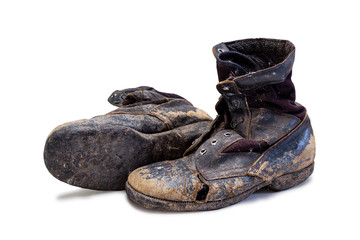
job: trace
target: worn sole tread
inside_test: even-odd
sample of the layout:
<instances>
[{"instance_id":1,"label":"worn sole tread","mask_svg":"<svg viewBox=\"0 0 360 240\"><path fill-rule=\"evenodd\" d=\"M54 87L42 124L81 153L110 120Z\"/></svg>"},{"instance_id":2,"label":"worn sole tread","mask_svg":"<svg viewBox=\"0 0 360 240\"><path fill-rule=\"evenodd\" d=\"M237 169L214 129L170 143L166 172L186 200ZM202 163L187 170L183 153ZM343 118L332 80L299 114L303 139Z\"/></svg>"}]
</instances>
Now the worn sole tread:
<instances>
[{"instance_id":1,"label":"worn sole tread","mask_svg":"<svg viewBox=\"0 0 360 240\"><path fill-rule=\"evenodd\" d=\"M163 132L151 134L141 133L134 129L124 126L103 124L95 127L91 126L82 126L63 128L59 127L51 133L46 142L44 152L44 158L46 167L53 176L63 182L79 187L97 190L123 190L128 176L132 170L144 165L167 159L179 158L194 138L199 136L209 125L209 121L200 121ZM159 158L159 148L164 152ZM163 146L165 142L167 146Z\"/></svg>"},{"instance_id":2,"label":"worn sole tread","mask_svg":"<svg viewBox=\"0 0 360 240\"><path fill-rule=\"evenodd\" d=\"M125 152L129 149L124 145L128 144L126 139L131 139L132 142L137 142L139 145L152 144L134 129L123 127L104 126L100 129L85 128L72 131L56 132L54 136L50 136L47 141L45 146L44 155L45 164L51 174L58 179L71 185L98 190L122 190L127 177L128 172L127 161L125 158L131 158L136 152ZM151 153L148 153L144 158L151 158Z\"/></svg>"}]
</instances>

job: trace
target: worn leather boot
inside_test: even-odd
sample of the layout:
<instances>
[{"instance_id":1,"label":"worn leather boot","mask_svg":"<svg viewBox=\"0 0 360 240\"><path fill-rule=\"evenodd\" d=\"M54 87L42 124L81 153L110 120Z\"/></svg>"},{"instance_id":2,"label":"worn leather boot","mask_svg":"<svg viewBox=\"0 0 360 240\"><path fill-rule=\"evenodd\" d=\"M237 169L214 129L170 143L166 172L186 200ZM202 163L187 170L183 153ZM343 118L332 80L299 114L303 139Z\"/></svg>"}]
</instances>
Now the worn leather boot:
<instances>
[{"instance_id":1,"label":"worn leather boot","mask_svg":"<svg viewBox=\"0 0 360 240\"><path fill-rule=\"evenodd\" d=\"M217 45L213 49L217 62L217 67L220 81L216 86L221 95L216 107L218 115L209 128L186 152L184 157L177 160L160 162L139 168L130 174L126 186L127 193L130 199L147 208L175 211L189 211L218 209L234 204L244 199L257 190L264 187L269 187L274 190L282 190L290 188L302 182L310 176L314 169L315 141L309 118L304 107L295 102L295 89L291 80L292 66L294 61L295 47L291 42L283 40L265 39L247 39Z\"/></svg>"},{"instance_id":2,"label":"worn leather boot","mask_svg":"<svg viewBox=\"0 0 360 240\"><path fill-rule=\"evenodd\" d=\"M208 128L212 119L207 113L195 107L185 99L175 94L163 93L149 87L140 87L115 92L109 97L108 101L119 108L107 114L89 119L66 123L54 129L47 138L44 153L45 164L51 174L58 179L69 184L85 188L104 190L120 190L124 188L127 177L130 172L138 167L158 161L169 159L175 159L181 157L186 149L190 146L193 140L198 137Z\"/></svg>"}]
</instances>

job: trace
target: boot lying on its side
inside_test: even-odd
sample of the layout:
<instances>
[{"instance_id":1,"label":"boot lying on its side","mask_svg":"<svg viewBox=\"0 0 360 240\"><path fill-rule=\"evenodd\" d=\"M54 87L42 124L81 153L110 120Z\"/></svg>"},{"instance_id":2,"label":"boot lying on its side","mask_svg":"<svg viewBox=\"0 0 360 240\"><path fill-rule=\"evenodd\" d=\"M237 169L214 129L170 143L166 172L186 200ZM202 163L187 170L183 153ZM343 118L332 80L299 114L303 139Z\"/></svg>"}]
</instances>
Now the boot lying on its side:
<instances>
[{"instance_id":1,"label":"boot lying on its side","mask_svg":"<svg viewBox=\"0 0 360 240\"><path fill-rule=\"evenodd\" d=\"M109 102L119 108L105 115L97 116L93 118L66 123L54 129L47 138L44 153L45 164L51 174L58 179L69 184L79 187L102 190L120 190L124 188L128 174L134 169L147 164L168 159L175 159L181 157L186 149L191 145L192 141L198 137L207 129L212 119L207 113L195 107L185 99L175 94L163 93L149 87L139 87L115 92L108 98Z\"/></svg>"},{"instance_id":2,"label":"boot lying on its side","mask_svg":"<svg viewBox=\"0 0 360 240\"><path fill-rule=\"evenodd\" d=\"M218 115L206 132L187 150L185 156L177 160L160 162L145 166L137 169L130 174L126 186L127 193L130 199L147 208L175 211L189 211L218 209L234 204L244 199L257 190L267 186L275 190L283 190L294 186L302 182L310 176L314 169L315 141L309 118L304 107L295 102L295 89L291 80L292 66L294 61L295 47L291 42L283 40L267 39L247 39L216 45L213 50L217 61L217 67L220 81L216 87L222 95L216 107Z\"/></svg>"}]
</instances>

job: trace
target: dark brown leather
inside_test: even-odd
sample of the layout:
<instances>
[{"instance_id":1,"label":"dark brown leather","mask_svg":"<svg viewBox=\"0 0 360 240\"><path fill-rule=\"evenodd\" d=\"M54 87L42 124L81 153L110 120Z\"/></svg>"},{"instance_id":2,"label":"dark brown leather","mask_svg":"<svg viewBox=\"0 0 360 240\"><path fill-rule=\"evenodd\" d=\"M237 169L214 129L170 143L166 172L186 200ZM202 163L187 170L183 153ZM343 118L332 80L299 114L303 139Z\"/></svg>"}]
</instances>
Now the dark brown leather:
<instances>
[{"instance_id":1,"label":"dark brown leather","mask_svg":"<svg viewBox=\"0 0 360 240\"><path fill-rule=\"evenodd\" d=\"M210 138L205 142L193 153L173 161L160 162L142 167L137 169L130 174L128 181L130 185L138 192L154 198L160 199L165 204L168 199L172 205L176 206L176 202L183 202L190 203L195 202L200 205L207 202L216 201L222 207L221 201L237 196L261 184L266 184L261 186L265 186L269 184L277 177L298 171L308 167L314 162L315 144L312 130L308 116L295 129L291 131L278 142L262 153L252 153L248 152L240 153L223 154L222 149L240 138L239 134L232 130L222 130ZM205 197L201 202L197 201L197 196L204 188L204 186L208 186L208 192ZM215 138L218 142L214 145L211 143ZM162 208L162 205L157 205L157 208Z\"/></svg>"},{"instance_id":2,"label":"dark brown leather","mask_svg":"<svg viewBox=\"0 0 360 240\"><path fill-rule=\"evenodd\" d=\"M208 180L212 180L220 178L229 177L240 176L244 175L252 164L261 154L252 151L228 153L230 152L224 153L225 149L239 141L243 141L245 139L237 129L224 129L211 136L209 139L199 146L195 154L197 168L204 178ZM263 141L269 146L273 144L287 134L299 124L300 120L296 117L287 114L277 113L267 109L250 109L250 115L251 115L248 132L250 133L247 139L257 141ZM212 143L216 141L216 145ZM205 151L202 155L201 151Z\"/></svg>"},{"instance_id":3,"label":"dark brown leather","mask_svg":"<svg viewBox=\"0 0 360 240\"><path fill-rule=\"evenodd\" d=\"M228 177L244 175L252 164L260 155L259 153L251 152L223 153L223 150L235 142L244 138L235 131L231 130L223 130L218 132L207 141L203 143L192 157L195 157L196 166L199 171L203 177L207 180L211 180Z\"/></svg>"},{"instance_id":4,"label":"dark brown leather","mask_svg":"<svg viewBox=\"0 0 360 240\"><path fill-rule=\"evenodd\" d=\"M215 209L233 204L245 198L257 190L265 186L269 186L274 189L286 189L300 183L310 176L313 170L315 153L315 142L310 122L304 107L295 103L295 90L291 78L291 69L294 59L295 48L291 42L282 40L266 39L248 39L226 43L223 43L214 47L213 51L216 57L220 83L216 84L221 96L216 106L218 115L206 132L199 137L185 153L184 157L173 161L161 162L139 168L129 175L127 190L131 199L150 208L180 211L206 210Z\"/></svg>"},{"instance_id":5,"label":"dark brown leather","mask_svg":"<svg viewBox=\"0 0 360 240\"><path fill-rule=\"evenodd\" d=\"M240 89L245 90L249 90L265 86L270 84L274 84L284 82L286 78L289 74L291 72L294 61L295 55L295 48L283 62L279 64L264 70L252 73L247 74L242 76L236 77L233 79L237 84Z\"/></svg>"},{"instance_id":6,"label":"dark brown leather","mask_svg":"<svg viewBox=\"0 0 360 240\"><path fill-rule=\"evenodd\" d=\"M200 109L196 108L189 102L185 99L168 99L161 103L150 103L143 105L139 105L123 106L111 112L104 116L100 116L93 118L94 120L98 118L104 119L104 121L115 120L117 124L123 124L134 128L141 132L150 133L158 132L168 130L194 122L198 119L210 120L211 119L208 114ZM162 122L158 128L157 126L157 122ZM111 115L117 115L112 117ZM131 121L127 120L131 118ZM145 123L149 122L149 124Z\"/></svg>"},{"instance_id":7,"label":"dark brown leather","mask_svg":"<svg viewBox=\"0 0 360 240\"><path fill-rule=\"evenodd\" d=\"M169 101L169 99L185 99L177 94L170 93L166 93L158 91L152 87L144 86L140 86L142 87L123 89L125 90L117 90L112 93L108 99L108 102L115 106L122 107L127 107L131 106L149 104L149 103L158 104L164 102Z\"/></svg>"},{"instance_id":8,"label":"dark brown leather","mask_svg":"<svg viewBox=\"0 0 360 240\"><path fill-rule=\"evenodd\" d=\"M240 90L249 90L272 84L280 83L284 81L291 71L294 62L295 54L295 46L290 41L273 39L260 39L246 39L237 41L218 44L213 48L213 52L217 60L218 68L220 67L219 80L222 81L228 78L235 81ZM261 59L265 54L269 62L265 63L257 63L261 64L251 71L245 71L245 75L242 71L238 70L240 76L237 76L236 69L242 67L234 61L230 61L227 57L225 61L222 56L231 53L235 56L240 54L249 57L250 54L252 56L246 60L259 58L261 55ZM224 72L225 68L228 68L228 73L227 78ZM253 65L257 65L254 61Z\"/></svg>"},{"instance_id":9,"label":"dark brown leather","mask_svg":"<svg viewBox=\"0 0 360 240\"><path fill-rule=\"evenodd\" d=\"M249 138L253 140L264 141L269 145L271 145L291 131L293 129L301 122L300 119L292 115L282 113L278 113L264 108L253 108L255 109L250 109L251 113L250 130L250 134Z\"/></svg>"},{"instance_id":10,"label":"dark brown leather","mask_svg":"<svg viewBox=\"0 0 360 240\"><path fill-rule=\"evenodd\" d=\"M285 137L268 149L251 167L248 171L248 175L256 176L268 181L270 181L275 178L289 172L293 172L306 167L313 163L315 156L315 140L309 117L307 115L304 120Z\"/></svg>"}]
</instances>

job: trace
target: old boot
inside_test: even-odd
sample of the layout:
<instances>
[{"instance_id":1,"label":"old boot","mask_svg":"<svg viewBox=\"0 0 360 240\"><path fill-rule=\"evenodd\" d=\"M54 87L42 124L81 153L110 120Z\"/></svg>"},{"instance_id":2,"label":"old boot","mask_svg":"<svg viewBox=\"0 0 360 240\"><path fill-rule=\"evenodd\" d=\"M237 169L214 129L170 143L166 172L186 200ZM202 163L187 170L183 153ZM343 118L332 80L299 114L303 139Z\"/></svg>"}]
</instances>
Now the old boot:
<instances>
[{"instance_id":1,"label":"old boot","mask_svg":"<svg viewBox=\"0 0 360 240\"><path fill-rule=\"evenodd\" d=\"M47 138L44 153L45 164L51 174L60 180L69 184L85 188L104 190L120 190L124 188L128 174L134 169L147 164L167 159L175 159L181 157L186 149L190 146L193 140L201 135L210 124L211 118L203 111L195 107L185 99L175 94L163 93L149 87L140 87L115 92L109 97L108 101L119 108L107 114L89 119L66 123L54 129Z\"/></svg>"},{"instance_id":2,"label":"old boot","mask_svg":"<svg viewBox=\"0 0 360 240\"><path fill-rule=\"evenodd\" d=\"M244 199L257 190L267 186L274 190L282 190L290 188L302 182L310 176L314 169L315 142L309 118L304 107L295 102L295 90L291 78L292 66L294 61L295 47L291 42L283 40L265 39L247 39L217 45L213 49L217 62L217 67L220 81L216 87L222 95L216 107L218 115L209 128L187 151L185 157L172 161L163 161L136 169L129 176L126 188L129 198L139 204L147 208L176 211L212 210L232 205Z\"/></svg>"}]
</instances>

